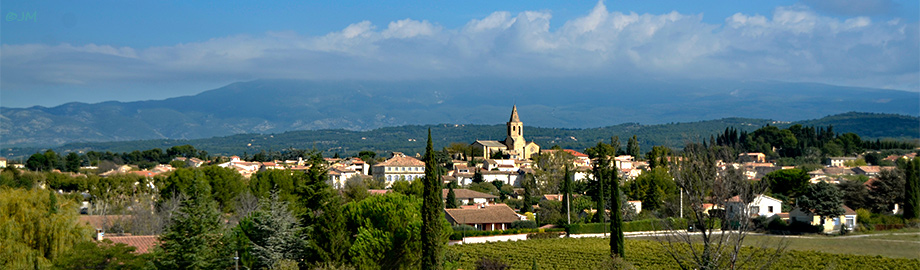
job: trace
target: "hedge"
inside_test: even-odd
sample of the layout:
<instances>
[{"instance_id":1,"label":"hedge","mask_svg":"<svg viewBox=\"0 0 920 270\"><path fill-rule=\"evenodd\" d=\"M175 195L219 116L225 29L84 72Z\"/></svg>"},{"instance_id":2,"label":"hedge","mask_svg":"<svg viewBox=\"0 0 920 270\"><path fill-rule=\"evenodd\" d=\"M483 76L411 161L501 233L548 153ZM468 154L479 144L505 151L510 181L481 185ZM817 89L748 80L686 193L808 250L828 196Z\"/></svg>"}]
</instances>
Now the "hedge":
<instances>
[{"instance_id":1,"label":"hedge","mask_svg":"<svg viewBox=\"0 0 920 270\"><path fill-rule=\"evenodd\" d=\"M663 230L668 228L677 229L686 229L688 228L686 219L674 218L670 218L666 219L650 219L631 221L623 223L623 232L649 231ZM567 226L566 231L570 234L582 234L610 232L608 223L587 223L583 224L572 224ZM713 227L720 227L720 223L717 219ZM667 227L665 222L669 223Z\"/></svg>"},{"instance_id":2,"label":"hedge","mask_svg":"<svg viewBox=\"0 0 920 270\"><path fill-rule=\"evenodd\" d=\"M475 231L454 231L450 237L450 240L461 240L465 237L469 237L490 236L499 235L522 234L538 233L551 232L563 232L566 230L563 228L552 228L548 229L512 229L504 230L482 231L477 230Z\"/></svg>"}]
</instances>

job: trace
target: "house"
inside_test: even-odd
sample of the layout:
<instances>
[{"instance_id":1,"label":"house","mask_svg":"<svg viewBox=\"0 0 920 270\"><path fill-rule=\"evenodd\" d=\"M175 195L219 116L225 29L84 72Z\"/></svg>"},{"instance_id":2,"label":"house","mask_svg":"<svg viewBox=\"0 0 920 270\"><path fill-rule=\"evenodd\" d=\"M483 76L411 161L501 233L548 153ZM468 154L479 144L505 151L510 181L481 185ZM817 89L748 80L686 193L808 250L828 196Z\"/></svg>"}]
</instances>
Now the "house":
<instances>
[{"instance_id":1,"label":"house","mask_svg":"<svg viewBox=\"0 0 920 270\"><path fill-rule=\"evenodd\" d=\"M507 129L506 134L508 135L504 141L482 140L478 140L470 144L474 152L484 159L490 158L492 154L497 153L516 159L522 160L529 159L535 154L540 153L540 146L533 142L528 142L524 139L523 132L523 123L520 119L517 112L516 106L513 106L512 113L509 122L506 123Z\"/></svg>"},{"instance_id":2,"label":"house","mask_svg":"<svg viewBox=\"0 0 920 270\"><path fill-rule=\"evenodd\" d=\"M772 197L760 194L754 197L754 199L747 206L748 213L751 217L758 216L770 217L781 212L782 210L782 201ZM739 196L731 197L726 204L726 213L729 215L737 214L742 212L741 206L742 202Z\"/></svg>"},{"instance_id":3,"label":"house","mask_svg":"<svg viewBox=\"0 0 920 270\"><path fill-rule=\"evenodd\" d=\"M852 169L853 172L858 175L875 176L879 174L881 170L881 166L859 166Z\"/></svg>"},{"instance_id":4,"label":"house","mask_svg":"<svg viewBox=\"0 0 920 270\"><path fill-rule=\"evenodd\" d=\"M373 174L374 178L380 181L385 181L387 186L398 180L414 181L413 180L424 177L424 171L425 163L415 158L407 156L400 152L394 152L391 158L383 162L376 164L373 168Z\"/></svg>"},{"instance_id":5,"label":"house","mask_svg":"<svg viewBox=\"0 0 920 270\"><path fill-rule=\"evenodd\" d=\"M0 157L0 169L8 167L7 166L7 159L5 158Z\"/></svg>"},{"instance_id":6,"label":"house","mask_svg":"<svg viewBox=\"0 0 920 270\"><path fill-rule=\"evenodd\" d=\"M504 230L510 228L511 224L516 221L526 220L527 218L517 214L508 206L504 204L495 204L491 205L480 205L471 209L445 209L445 217L451 225L460 225L460 224L472 226L480 230L490 231L493 230Z\"/></svg>"},{"instance_id":7,"label":"house","mask_svg":"<svg viewBox=\"0 0 920 270\"><path fill-rule=\"evenodd\" d=\"M345 187L345 184L348 179L356 175L361 175L360 172L354 170L344 166L340 164L337 164L328 168L327 174L329 179L328 183L334 188L340 189Z\"/></svg>"},{"instance_id":8,"label":"house","mask_svg":"<svg viewBox=\"0 0 920 270\"><path fill-rule=\"evenodd\" d=\"M462 205L466 205L471 203L478 204L491 203L500 197L493 195L479 192L467 189L454 189L454 193L456 198L460 203ZM446 200L449 189L442 189L442 197Z\"/></svg>"},{"instance_id":9,"label":"house","mask_svg":"<svg viewBox=\"0 0 920 270\"><path fill-rule=\"evenodd\" d=\"M854 161L858 158L854 157L829 157L827 160L827 165L831 167L844 167L844 163L851 161Z\"/></svg>"},{"instance_id":10,"label":"house","mask_svg":"<svg viewBox=\"0 0 920 270\"><path fill-rule=\"evenodd\" d=\"M138 236L129 235L125 236L110 236L103 238L111 241L114 243L122 243L136 248L134 253L141 254L145 254L150 252L159 242L156 235L144 235ZM100 241L102 239L96 239Z\"/></svg>"},{"instance_id":11,"label":"house","mask_svg":"<svg viewBox=\"0 0 920 270\"><path fill-rule=\"evenodd\" d=\"M794 209L789 214L790 221L794 222L797 221L806 223L817 226L822 226L825 233L839 232L841 230L841 226L845 226L846 230L851 231L855 228L857 220L857 215L855 211L844 205L840 205L844 210L844 214L836 217L826 217L823 221L820 216L816 215L811 211L805 211L799 208Z\"/></svg>"},{"instance_id":12,"label":"house","mask_svg":"<svg viewBox=\"0 0 920 270\"><path fill-rule=\"evenodd\" d=\"M739 154L739 161L743 163L749 162L760 163L765 163L766 161L765 157L766 158L764 153L743 153Z\"/></svg>"}]
</instances>

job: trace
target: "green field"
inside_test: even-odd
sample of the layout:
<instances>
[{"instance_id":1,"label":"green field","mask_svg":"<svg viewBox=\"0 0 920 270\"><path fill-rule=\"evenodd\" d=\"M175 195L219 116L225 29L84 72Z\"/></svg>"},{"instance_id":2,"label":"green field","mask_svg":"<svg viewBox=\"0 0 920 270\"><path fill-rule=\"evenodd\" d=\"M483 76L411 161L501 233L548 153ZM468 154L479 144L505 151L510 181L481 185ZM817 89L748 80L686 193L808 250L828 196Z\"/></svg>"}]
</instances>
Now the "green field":
<instances>
[{"instance_id":1,"label":"green field","mask_svg":"<svg viewBox=\"0 0 920 270\"><path fill-rule=\"evenodd\" d=\"M512 265L512 269L530 269L535 261L540 269L597 269L601 267L609 253L608 239L592 238L563 238L559 239L537 239L524 241L458 245L449 247L449 253L458 258L461 269L475 269L474 263L482 257L493 257ZM845 254L834 254L811 251L802 251L793 249L787 251L771 265L770 269L920 269L920 259L909 259ZM626 262L639 269L679 269L659 243L647 240L630 239L626 239Z\"/></svg>"},{"instance_id":2,"label":"green field","mask_svg":"<svg viewBox=\"0 0 920 270\"><path fill-rule=\"evenodd\" d=\"M901 230L895 231L873 232L869 234L861 234L842 236L809 235L801 236L748 235L746 243L751 246L775 246L781 242L786 242L788 250L815 251L838 254L848 254L880 256L899 258L916 259L920 258L920 233L916 230ZM637 237L631 239L642 240L656 240L656 237Z\"/></svg>"}]
</instances>

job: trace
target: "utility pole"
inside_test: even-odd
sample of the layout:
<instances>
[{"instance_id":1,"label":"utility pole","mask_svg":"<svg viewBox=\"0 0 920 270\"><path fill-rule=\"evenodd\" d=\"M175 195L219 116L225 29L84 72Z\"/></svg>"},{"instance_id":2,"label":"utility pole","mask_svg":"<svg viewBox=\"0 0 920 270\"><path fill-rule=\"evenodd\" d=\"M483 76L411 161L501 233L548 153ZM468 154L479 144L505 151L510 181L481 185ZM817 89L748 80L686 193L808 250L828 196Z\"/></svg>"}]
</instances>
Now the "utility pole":
<instances>
[{"instance_id":1,"label":"utility pole","mask_svg":"<svg viewBox=\"0 0 920 270\"><path fill-rule=\"evenodd\" d=\"M683 218L683 195L682 188L680 188L680 218Z\"/></svg>"},{"instance_id":2,"label":"utility pole","mask_svg":"<svg viewBox=\"0 0 920 270\"><path fill-rule=\"evenodd\" d=\"M238 266L239 258L238 251L235 251L235 256L233 257L235 266L235 270L239 270L239 264Z\"/></svg>"}]
</instances>

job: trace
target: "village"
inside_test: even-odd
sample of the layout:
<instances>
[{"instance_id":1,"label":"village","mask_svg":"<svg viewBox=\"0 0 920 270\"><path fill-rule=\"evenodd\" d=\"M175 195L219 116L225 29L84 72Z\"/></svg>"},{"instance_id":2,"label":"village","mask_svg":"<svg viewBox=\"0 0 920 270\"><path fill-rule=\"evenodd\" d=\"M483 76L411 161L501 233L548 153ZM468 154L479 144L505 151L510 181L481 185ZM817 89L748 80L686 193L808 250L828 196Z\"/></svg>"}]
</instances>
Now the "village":
<instances>
[{"instance_id":1,"label":"village","mask_svg":"<svg viewBox=\"0 0 920 270\"><path fill-rule=\"evenodd\" d=\"M605 221L611 210L604 209L605 215L599 217L597 199L587 199L592 194L597 158L574 149L544 148L524 138L524 126L515 106L507 123L507 137L504 141L476 140L462 151L447 153L441 175L442 185L443 217L454 229L450 244L463 244L527 239L532 232L558 232L570 237L590 236L605 237L607 230L574 230L569 227L572 223L587 224ZM652 156L652 151L644 157L625 154L607 156L621 186L627 189L623 196L626 203L621 209L629 221L685 216L685 211L696 211L725 218L734 215L744 215L746 220L755 220L761 231L780 230L790 233L791 224L808 224L813 233L840 234L863 229L857 212L838 197L839 210L832 215L791 205L791 193L778 193L776 188L763 190L780 198L759 192L745 201L738 195L722 201L711 200L692 210L668 204L683 204L683 197L676 202L674 187L648 185L657 181L671 181L666 164L680 161L682 157L675 155ZM99 173L97 167L81 166L80 173L96 170L101 178L131 176L137 181L132 185L148 187L153 194L161 193L163 178L170 178L176 170L216 167L239 175L231 181L252 183L272 171L294 174L323 173L326 185L347 197L351 194L365 193L359 196L381 196L389 193L420 194L419 182L424 178L426 165L420 153L391 152L387 158L366 157L324 158L319 162L303 158L262 162L242 160L239 156L219 157L208 160L196 157L176 157L164 164L147 165L145 170L130 164L116 166ZM157 235L130 229L137 226L136 209L138 199L117 200L112 198L100 201L99 194L72 188L55 190L62 195L74 192L82 194L79 222L95 229L94 240L127 244L141 254L151 252L159 242ZM881 177L890 182L891 172L898 170L893 164L917 158L915 152L902 155L889 155L882 159L888 166L866 163L862 153L851 156L825 158L823 166L798 175L804 187L821 183L836 185L856 181L866 194L874 190ZM764 153L743 152L733 161L716 160L712 165L720 174L730 170L738 172L745 180L753 183L768 182L780 172L797 171L796 166L780 166ZM668 230L694 230L692 225L681 223L680 228L648 227L634 233ZM0 168L30 169L23 164L10 164L0 157ZM888 214L900 214L900 203L889 203ZM67 177L86 178L86 174L67 172ZM48 180L38 183L41 188L53 188ZM240 203L246 198L232 197L227 199ZM802 196L804 191L800 189L795 196ZM232 220L228 211L225 219ZM779 230L774 224L783 224Z\"/></svg>"}]
</instances>

